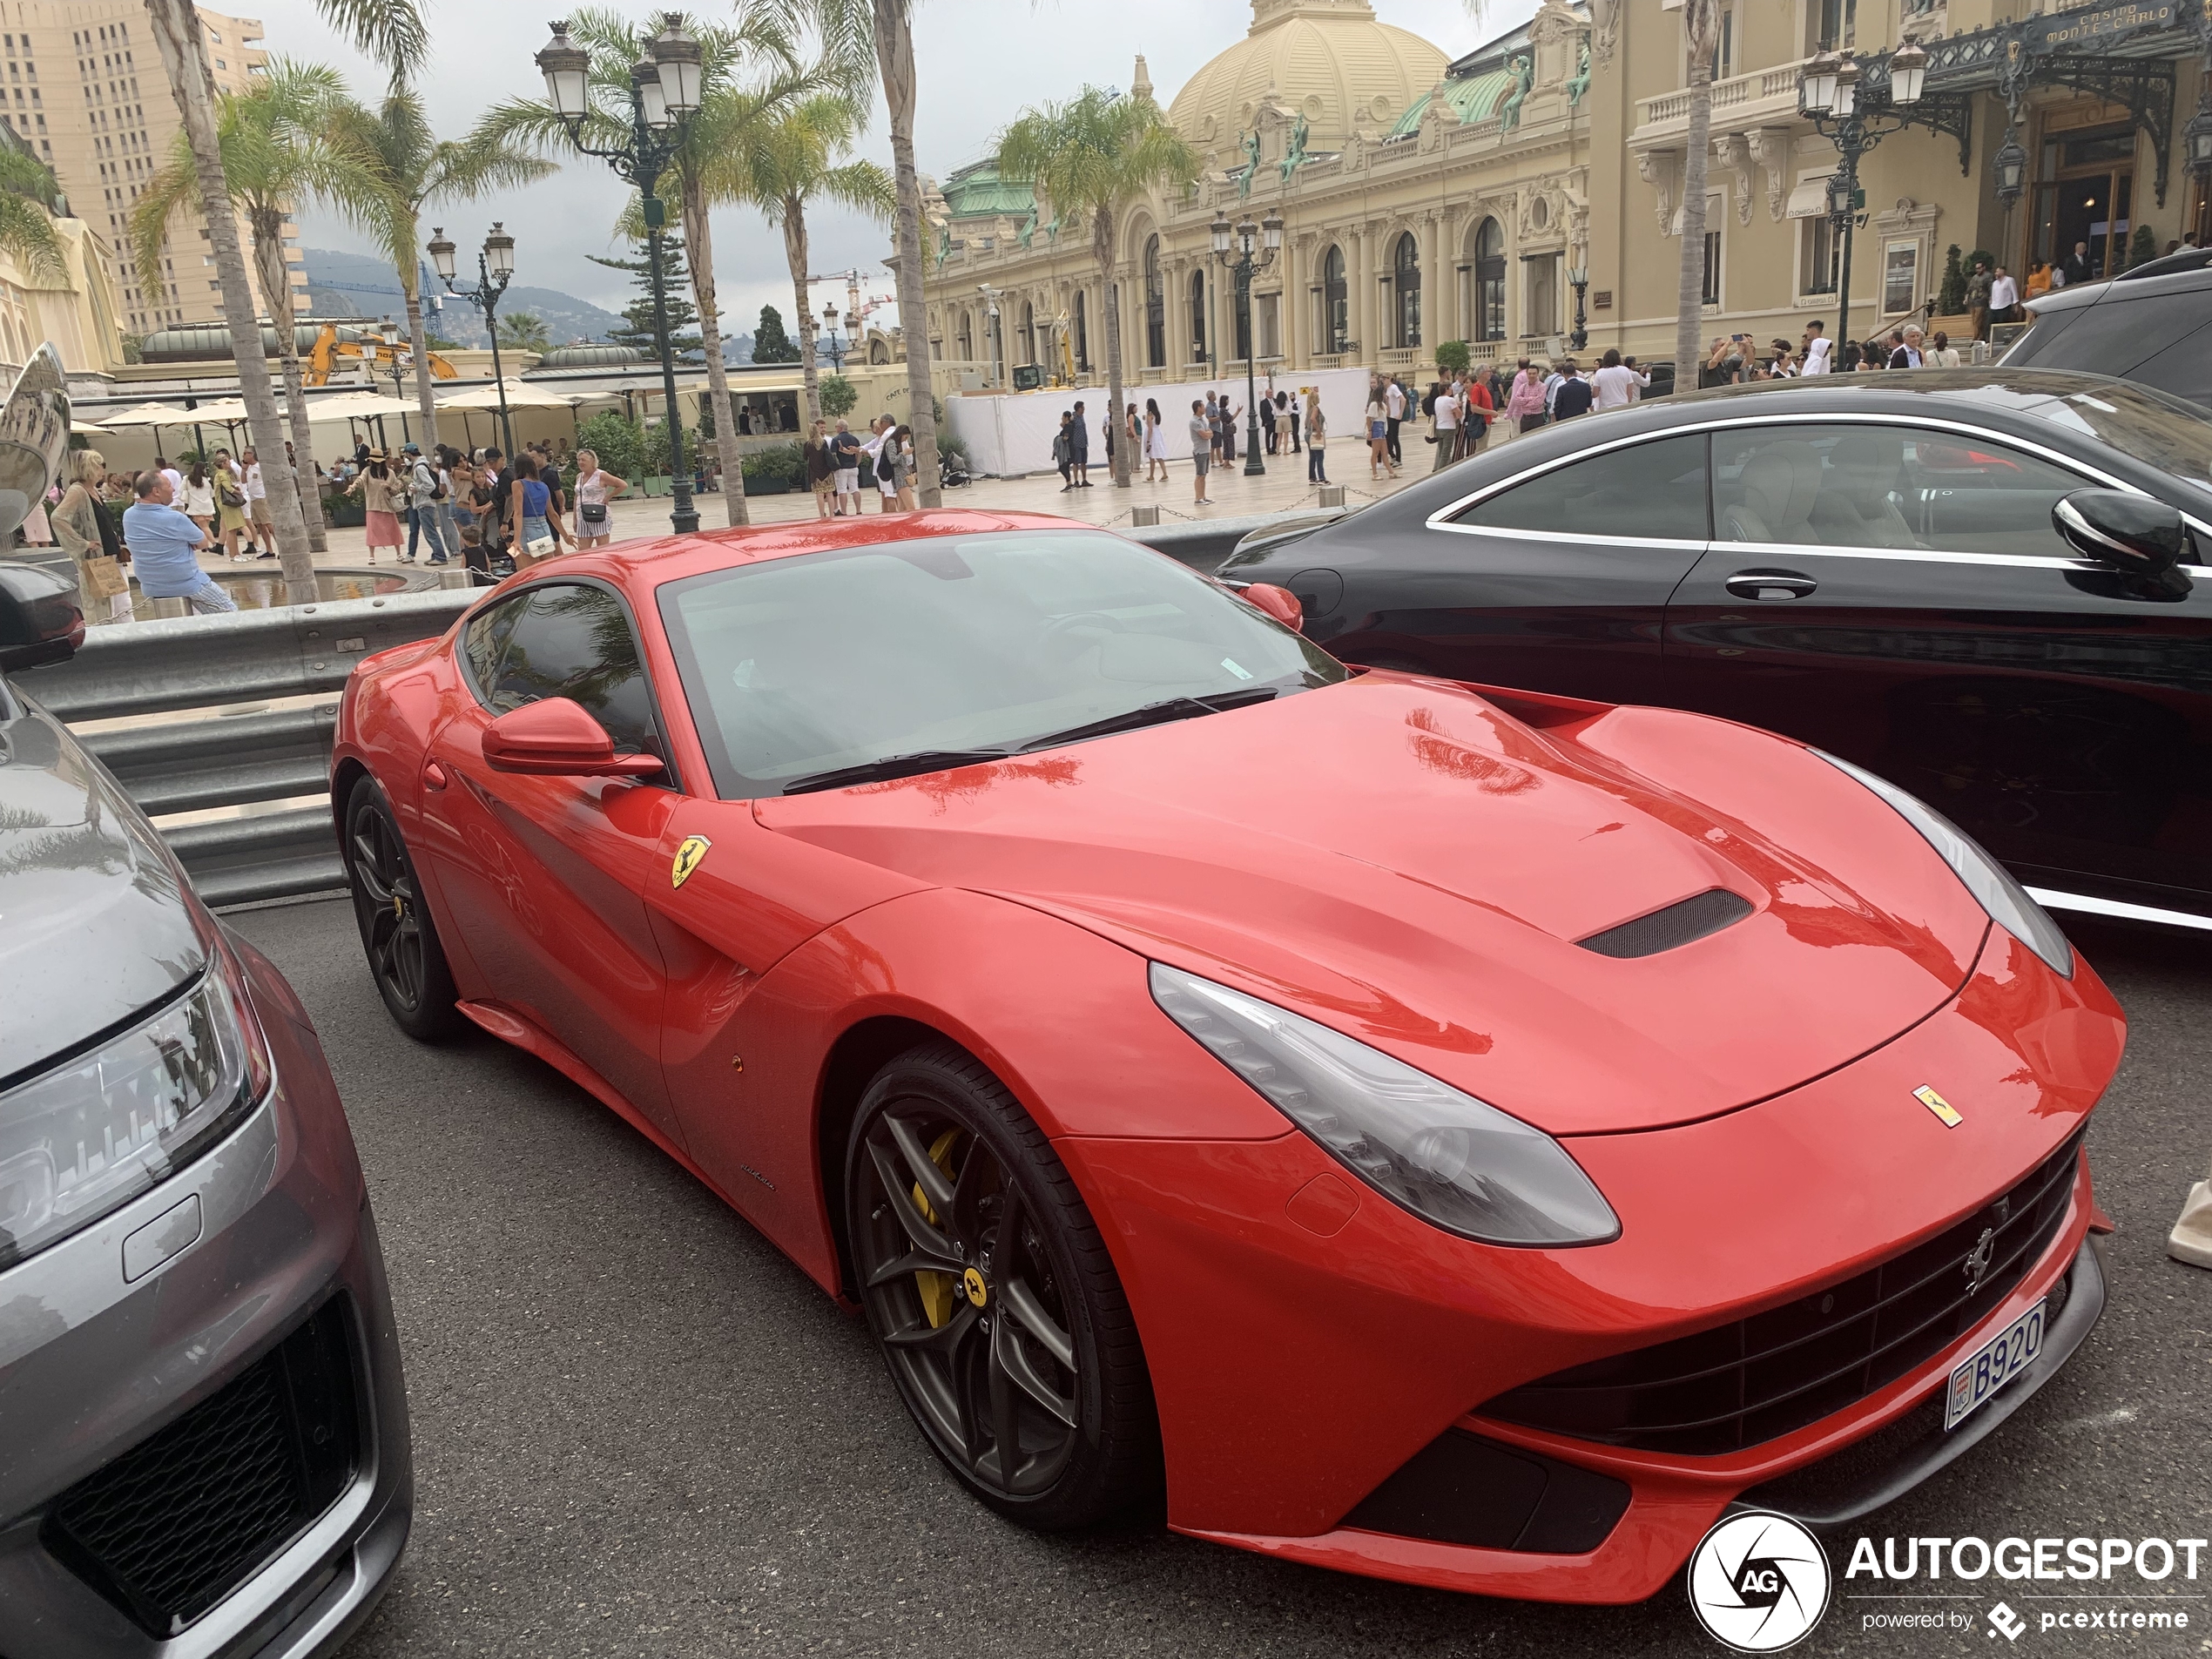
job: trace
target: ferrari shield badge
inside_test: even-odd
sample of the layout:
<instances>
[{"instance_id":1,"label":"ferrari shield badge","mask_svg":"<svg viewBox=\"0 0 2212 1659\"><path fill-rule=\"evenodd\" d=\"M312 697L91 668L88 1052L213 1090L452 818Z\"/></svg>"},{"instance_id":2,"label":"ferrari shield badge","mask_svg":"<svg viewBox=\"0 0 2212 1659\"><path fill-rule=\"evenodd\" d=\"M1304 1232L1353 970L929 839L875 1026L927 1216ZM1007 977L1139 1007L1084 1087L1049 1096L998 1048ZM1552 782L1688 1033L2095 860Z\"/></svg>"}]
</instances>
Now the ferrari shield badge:
<instances>
[{"instance_id":1,"label":"ferrari shield badge","mask_svg":"<svg viewBox=\"0 0 2212 1659\"><path fill-rule=\"evenodd\" d=\"M1923 1085L1913 1091L1916 1098L1947 1128L1957 1128L1963 1123L1963 1116L1932 1087Z\"/></svg>"},{"instance_id":2,"label":"ferrari shield badge","mask_svg":"<svg viewBox=\"0 0 2212 1659\"><path fill-rule=\"evenodd\" d=\"M706 837L694 834L685 838L676 851L671 871L671 887L680 889L702 861L711 847L711 843Z\"/></svg>"}]
</instances>

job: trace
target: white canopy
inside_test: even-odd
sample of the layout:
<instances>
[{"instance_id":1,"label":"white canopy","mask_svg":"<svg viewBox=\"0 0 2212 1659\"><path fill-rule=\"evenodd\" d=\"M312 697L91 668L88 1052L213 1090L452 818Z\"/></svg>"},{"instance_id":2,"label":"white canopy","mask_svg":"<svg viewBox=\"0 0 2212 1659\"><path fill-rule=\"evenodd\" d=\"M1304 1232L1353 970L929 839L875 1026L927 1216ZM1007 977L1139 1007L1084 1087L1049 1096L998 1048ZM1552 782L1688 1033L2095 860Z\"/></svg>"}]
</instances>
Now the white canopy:
<instances>
[{"instance_id":1,"label":"white canopy","mask_svg":"<svg viewBox=\"0 0 2212 1659\"><path fill-rule=\"evenodd\" d=\"M135 426L165 426L189 424L195 417L197 412L155 402L148 402L106 416L96 424L101 428L116 428Z\"/></svg>"},{"instance_id":2,"label":"white canopy","mask_svg":"<svg viewBox=\"0 0 2212 1659\"><path fill-rule=\"evenodd\" d=\"M529 408L571 408L576 399L558 394L510 375L504 380L505 402L509 409ZM438 399L440 408L461 410L496 410L501 407L501 387L497 383L457 392Z\"/></svg>"},{"instance_id":3,"label":"white canopy","mask_svg":"<svg viewBox=\"0 0 2212 1659\"><path fill-rule=\"evenodd\" d=\"M227 425L245 422L249 418L246 408L241 398L230 398L206 404L194 410L180 412L177 419L178 424L190 424L197 422Z\"/></svg>"},{"instance_id":4,"label":"white canopy","mask_svg":"<svg viewBox=\"0 0 2212 1659\"><path fill-rule=\"evenodd\" d=\"M365 391L310 404L310 420L364 419L394 415L414 415L419 414L419 406L412 401L370 391Z\"/></svg>"}]
</instances>

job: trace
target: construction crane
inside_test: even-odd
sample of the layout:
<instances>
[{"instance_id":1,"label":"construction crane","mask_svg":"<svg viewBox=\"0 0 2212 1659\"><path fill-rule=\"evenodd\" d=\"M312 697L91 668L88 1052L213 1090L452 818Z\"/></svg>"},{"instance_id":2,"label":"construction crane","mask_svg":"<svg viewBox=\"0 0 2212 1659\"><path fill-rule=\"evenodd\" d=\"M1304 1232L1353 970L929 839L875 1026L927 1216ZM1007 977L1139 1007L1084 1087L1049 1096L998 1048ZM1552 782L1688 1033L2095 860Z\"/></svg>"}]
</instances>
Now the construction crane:
<instances>
[{"instance_id":1,"label":"construction crane","mask_svg":"<svg viewBox=\"0 0 2212 1659\"><path fill-rule=\"evenodd\" d=\"M374 338L350 341L339 339L337 325L327 322L321 324L305 369L305 384L320 387L327 383L334 367L341 358L367 366L372 373L411 362L411 354ZM426 355L433 376L441 380L456 378L458 370L439 354L432 351Z\"/></svg>"}]
</instances>

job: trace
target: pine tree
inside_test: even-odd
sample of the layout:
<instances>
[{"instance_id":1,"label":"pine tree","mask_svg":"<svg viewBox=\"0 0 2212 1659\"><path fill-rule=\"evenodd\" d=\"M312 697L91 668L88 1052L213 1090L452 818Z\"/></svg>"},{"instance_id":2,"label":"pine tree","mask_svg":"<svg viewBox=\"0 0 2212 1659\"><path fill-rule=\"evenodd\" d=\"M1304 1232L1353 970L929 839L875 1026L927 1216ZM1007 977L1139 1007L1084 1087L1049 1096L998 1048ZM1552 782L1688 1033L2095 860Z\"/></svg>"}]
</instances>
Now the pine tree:
<instances>
[{"instance_id":1,"label":"pine tree","mask_svg":"<svg viewBox=\"0 0 2212 1659\"><path fill-rule=\"evenodd\" d=\"M772 306L763 306L752 345L752 361L757 363L799 362L800 359L799 347L787 335L779 312Z\"/></svg>"},{"instance_id":2,"label":"pine tree","mask_svg":"<svg viewBox=\"0 0 2212 1659\"><path fill-rule=\"evenodd\" d=\"M696 327L699 316L691 299L690 279L680 234L665 231L661 237L661 265L671 349L678 361L699 361L704 345ZM637 349L650 359L658 360L649 245L641 240L632 245L637 257L624 260L587 255L594 263L630 273L643 296L624 309L624 326L609 332L609 341Z\"/></svg>"}]
</instances>

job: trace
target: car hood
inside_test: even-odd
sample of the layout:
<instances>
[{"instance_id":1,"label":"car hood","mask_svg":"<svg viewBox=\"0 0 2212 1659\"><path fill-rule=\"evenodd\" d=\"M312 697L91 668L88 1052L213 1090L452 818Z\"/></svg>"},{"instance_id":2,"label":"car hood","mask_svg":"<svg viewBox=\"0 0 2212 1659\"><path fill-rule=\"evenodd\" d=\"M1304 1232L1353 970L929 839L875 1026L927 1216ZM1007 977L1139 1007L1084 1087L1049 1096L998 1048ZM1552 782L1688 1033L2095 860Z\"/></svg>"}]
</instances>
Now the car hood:
<instances>
[{"instance_id":1,"label":"car hood","mask_svg":"<svg viewBox=\"0 0 2212 1659\"><path fill-rule=\"evenodd\" d=\"M31 1071L165 998L205 969L206 954L175 866L140 812L58 723L35 707L13 703L0 687L0 1082Z\"/></svg>"},{"instance_id":2,"label":"car hood","mask_svg":"<svg viewBox=\"0 0 2212 1659\"><path fill-rule=\"evenodd\" d=\"M1374 671L1337 686L988 765L756 803L766 826L930 882L988 892L1054 913L1151 956L1243 988L1366 1041L1556 1134L1611 1132L1693 1121L1771 1096L1880 1046L1945 1003L1968 978L1988 919L1924 840L1871 793L1797 745L1719 721L1663 711L1583 705L1530 725L1467 687ZM1677 948L1622 961L1574 942L1714 888L1729 888L1755 907L1742 921Z\"/></svg>"}]
</instances>

